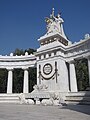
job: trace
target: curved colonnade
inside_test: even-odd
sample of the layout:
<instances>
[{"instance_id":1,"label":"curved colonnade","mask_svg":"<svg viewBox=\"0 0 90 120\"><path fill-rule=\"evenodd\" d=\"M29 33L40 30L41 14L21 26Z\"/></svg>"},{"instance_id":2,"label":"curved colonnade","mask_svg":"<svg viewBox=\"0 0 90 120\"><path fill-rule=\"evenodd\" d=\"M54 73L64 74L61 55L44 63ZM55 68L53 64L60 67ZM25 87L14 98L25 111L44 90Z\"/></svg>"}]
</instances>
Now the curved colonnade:
<instances>
[{"instance_id":1,"label":"curved colonnade","mask_svg":"<svg viewBox=\"0 0 90 120\"><path fill-rule=\"evenodd\" d=\"M65 55L66 53L66 59L68 60L66 60L70 65L70 71L71 85L72 83L71 87L71 91L73 91L73 89L75 86L76 81L75 83L76 79L75 81L76 77L75 78L76 75L74 63L75 60L83 59L83 58L87 59L88 63L88 67L89 77L89 87L90 85L90 37L88 38L87 38L83 40L82 40L79 42L74 44L70 47L67 47L66 51ZM73 70L74 73L72 73Z\"/></svg>"},{"instance_id":2,"label":"curved colonnade","mask_svg":"<svg viewBox=\"0 0 90 120\"><path fill-rule=\"evenodd\" d=\"M13 56L13 54L10 54L10 56L0 56L0 68L3 68L8 70L8 76L7 89L7 93L12 93L12 88L13 76L12 78L13 74L13 69L17 69L20 68L24 70L24 80L23 89L23 93L27 93L29 92L28 89L28 68L31 67L36 67L36 64L39 59L45 59L49 57L59 56L60 58L60 55L62 59L63 59L68 63L69 63L70 76L71 92L77 92L77 88L76 75L74 63L74 60L85 58L88 60L88 64L89 78L89 86L90 84L90 37L88 38L83 40L77 43L72 44L69 46L60 46L60 45L56 47L52 47L52 49L47 49L46 57L45 55L40 57L41 58L37 57L38 51L37 49L37 53L36 51L35 55L28 55L27 53L23 56ZM41 54L43 52L44 52L42 48ZM52 53L55 51L56 51L56 54ZM51 56L49 54L47 53L51 53Z\"/></svg>"},{"instance_id":3,"label":"curved colonnade","mask_svg":"<svg viewBox=\"0 0 90 120\"><path fill-rule=\"evenodd\" d=\"M28 82L28 68L31 67L36 67L36 57L33 55L28 55L27 53L23 56L13 56L12 52L10 55L11 56L0 56L0 68L3 69L7 69L8 70L8 74L7 87L7 93L12 93L13 87L12 89L13 85L12 86L13 82L13 70L15 69L19 69L20 68L24 70L24 76L23 89L23 93L28 93L29 92L28 89L29 91L28 85L29 87Z\"/></svg>"}]
</instances>

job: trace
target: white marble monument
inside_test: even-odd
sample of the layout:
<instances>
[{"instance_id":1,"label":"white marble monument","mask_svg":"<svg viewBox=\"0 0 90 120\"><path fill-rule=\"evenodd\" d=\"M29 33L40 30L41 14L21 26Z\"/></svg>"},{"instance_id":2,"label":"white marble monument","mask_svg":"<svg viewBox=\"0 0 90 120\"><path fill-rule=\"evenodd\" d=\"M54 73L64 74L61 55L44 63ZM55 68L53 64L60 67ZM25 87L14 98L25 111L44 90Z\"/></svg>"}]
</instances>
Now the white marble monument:
<instances>
[{"instance_id":1,"label":"white marble monument","mask_svg":"<svg viewBox=\"0 0 90 120\"><path fill-rule=\"evenodd\" d=\"M0 55L0 68L7 69L8 71L7 90L7 94L5 95L4 93L5 99L1 100L0 98L0 102L3 101L8 97L8 101L9 103L11 99L10 97L15 100L17 99L17 103L20 99L21 103L25 103L34 104L35 101L37 105L41 103L45 105L48 104L52 105L53 104L57 104L58 106L59 102L63 103L67 94L72 93L73 93L77 94L78 92L77 84L75 67L73 62L77 59L86 58L88 61L89 81L89 86L90 84L90 35L86 34L84 39L76 43L76 42L72 44L67 38L64 32L63 25L64 21L59 13L56 17L54 13L54 7L50 16L51 17L46 17L45 19L47 31L46 34L39 38L38 41L40 42L40 46L35 54L28 55L27 51L24 56L13 56L13 53L10 54L10 56L4 56ZM20 68L24 70L23 90L23 94L16 94L16 95L12 93L13 85L13 70L17 68L17 69ZM37 68L37 85L34 86L34 91L30 92L29 94L28 75L28 68L30 67L34 67L36 66ZM2 94L1 97L2 99Z\"/></svg>"},{"instance_id":2,"label":"white marble monument","mask_svg":"<svg viewBox=\"0 0 90 120\"><path fill-rule=\"evenodd\" d=\"M42 102L46 104L46 101L51 104L52 102L51 98L52 99L55 100L59 100L63 101L64 100L66 95L71 92L78 92L77 85L76 74L75 70L74 61L76 59L80 59L81 57L85 57L90 55L90 46L89 48L90 42L90 37L89 35L85 35L85 40L83 40L77 43L72 44L71 41L68 40L64 32L63 25L64 20L61 17L59 13L56 17L54 14L54 9L53 7L50 17L46 17L45 21L47 26L47 33L43 36L38 39L39 43L40 41L40 46L35 54L35 55L37 58L37 84L34 88L36 89L31 93L31 98L34 98L34 96L39 99L43 99ZM47 97L49 100L48 102L48 99L46 100ZM90 70L90 67L89 68ZM44 99L45 98L45 101Z\"/></svg>"}]
</instances>

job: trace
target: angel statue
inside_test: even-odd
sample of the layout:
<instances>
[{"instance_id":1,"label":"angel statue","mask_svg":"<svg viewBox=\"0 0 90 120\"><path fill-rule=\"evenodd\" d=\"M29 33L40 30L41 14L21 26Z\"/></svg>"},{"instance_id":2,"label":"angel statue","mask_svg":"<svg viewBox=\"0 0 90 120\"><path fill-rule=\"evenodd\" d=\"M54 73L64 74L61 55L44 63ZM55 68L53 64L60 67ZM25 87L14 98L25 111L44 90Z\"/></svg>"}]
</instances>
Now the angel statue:
<instances>
[{"instance_id":1,"label":"angel statue","mask_svg":"<svg viewBox=\"0 0 90 120\"><path fill-rule=\"evenodd\" d=\"M52 14L51 13L50 18L46 17L45 20L45 21L47 25L47 34L54 32L58 32L62 34L63 32L63 28L62 23L64 22L62 18L61 18L59 13L55 18L54 13L54 9L53 7Z\"/></svg>"}]
</instances>

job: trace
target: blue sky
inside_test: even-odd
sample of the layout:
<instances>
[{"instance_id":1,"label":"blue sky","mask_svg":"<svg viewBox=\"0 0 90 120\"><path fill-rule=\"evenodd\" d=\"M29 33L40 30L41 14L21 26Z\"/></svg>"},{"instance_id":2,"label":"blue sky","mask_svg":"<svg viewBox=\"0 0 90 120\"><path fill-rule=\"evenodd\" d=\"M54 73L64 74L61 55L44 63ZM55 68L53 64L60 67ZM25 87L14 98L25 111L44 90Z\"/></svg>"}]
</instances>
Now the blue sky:
<instances>
[{"instance_id":1,"label":"blue sky","mask_svg":"<svg viewBox=\"0 0 90 120\"><path fill-rule=\"evenodd\" d=\"M35 48L35 49L39 47L39 43L37 40L38 38L46 33L46 29L45 18L49 16L51 12L53 7L55 8L55 13L57 16L57 13L61 12L61 15L64 20L64 26L65 32L68 37L72 42L77 41L78 41L81 39L83 39L85 34L88 33L90 34L90 0L0 0L0 54L4 55L8 54L12 52L17 48L22 49Z\"/></svg>"}]
</instances>

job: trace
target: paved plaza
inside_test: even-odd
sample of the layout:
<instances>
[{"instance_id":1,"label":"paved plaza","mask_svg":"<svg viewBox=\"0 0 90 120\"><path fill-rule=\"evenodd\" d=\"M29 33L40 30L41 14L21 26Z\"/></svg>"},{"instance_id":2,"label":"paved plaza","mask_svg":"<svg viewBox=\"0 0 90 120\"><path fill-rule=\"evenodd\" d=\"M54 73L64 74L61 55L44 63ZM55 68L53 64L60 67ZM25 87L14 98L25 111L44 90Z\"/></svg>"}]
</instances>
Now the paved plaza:
<instances>
[{"instance_id":1,"label":"paved plaza","mask_svg":"<svg viewBox=\"0 0 90 120\"><path fill-rule=\"evenodd\" d=\"M77 105L75 106L76 105L60 106L50 106L34 105L23 105L15 104L17 105L13 104L0 104L0 120L90 120L90 106L86 105Z\"/></svg>"}]
</instances>

